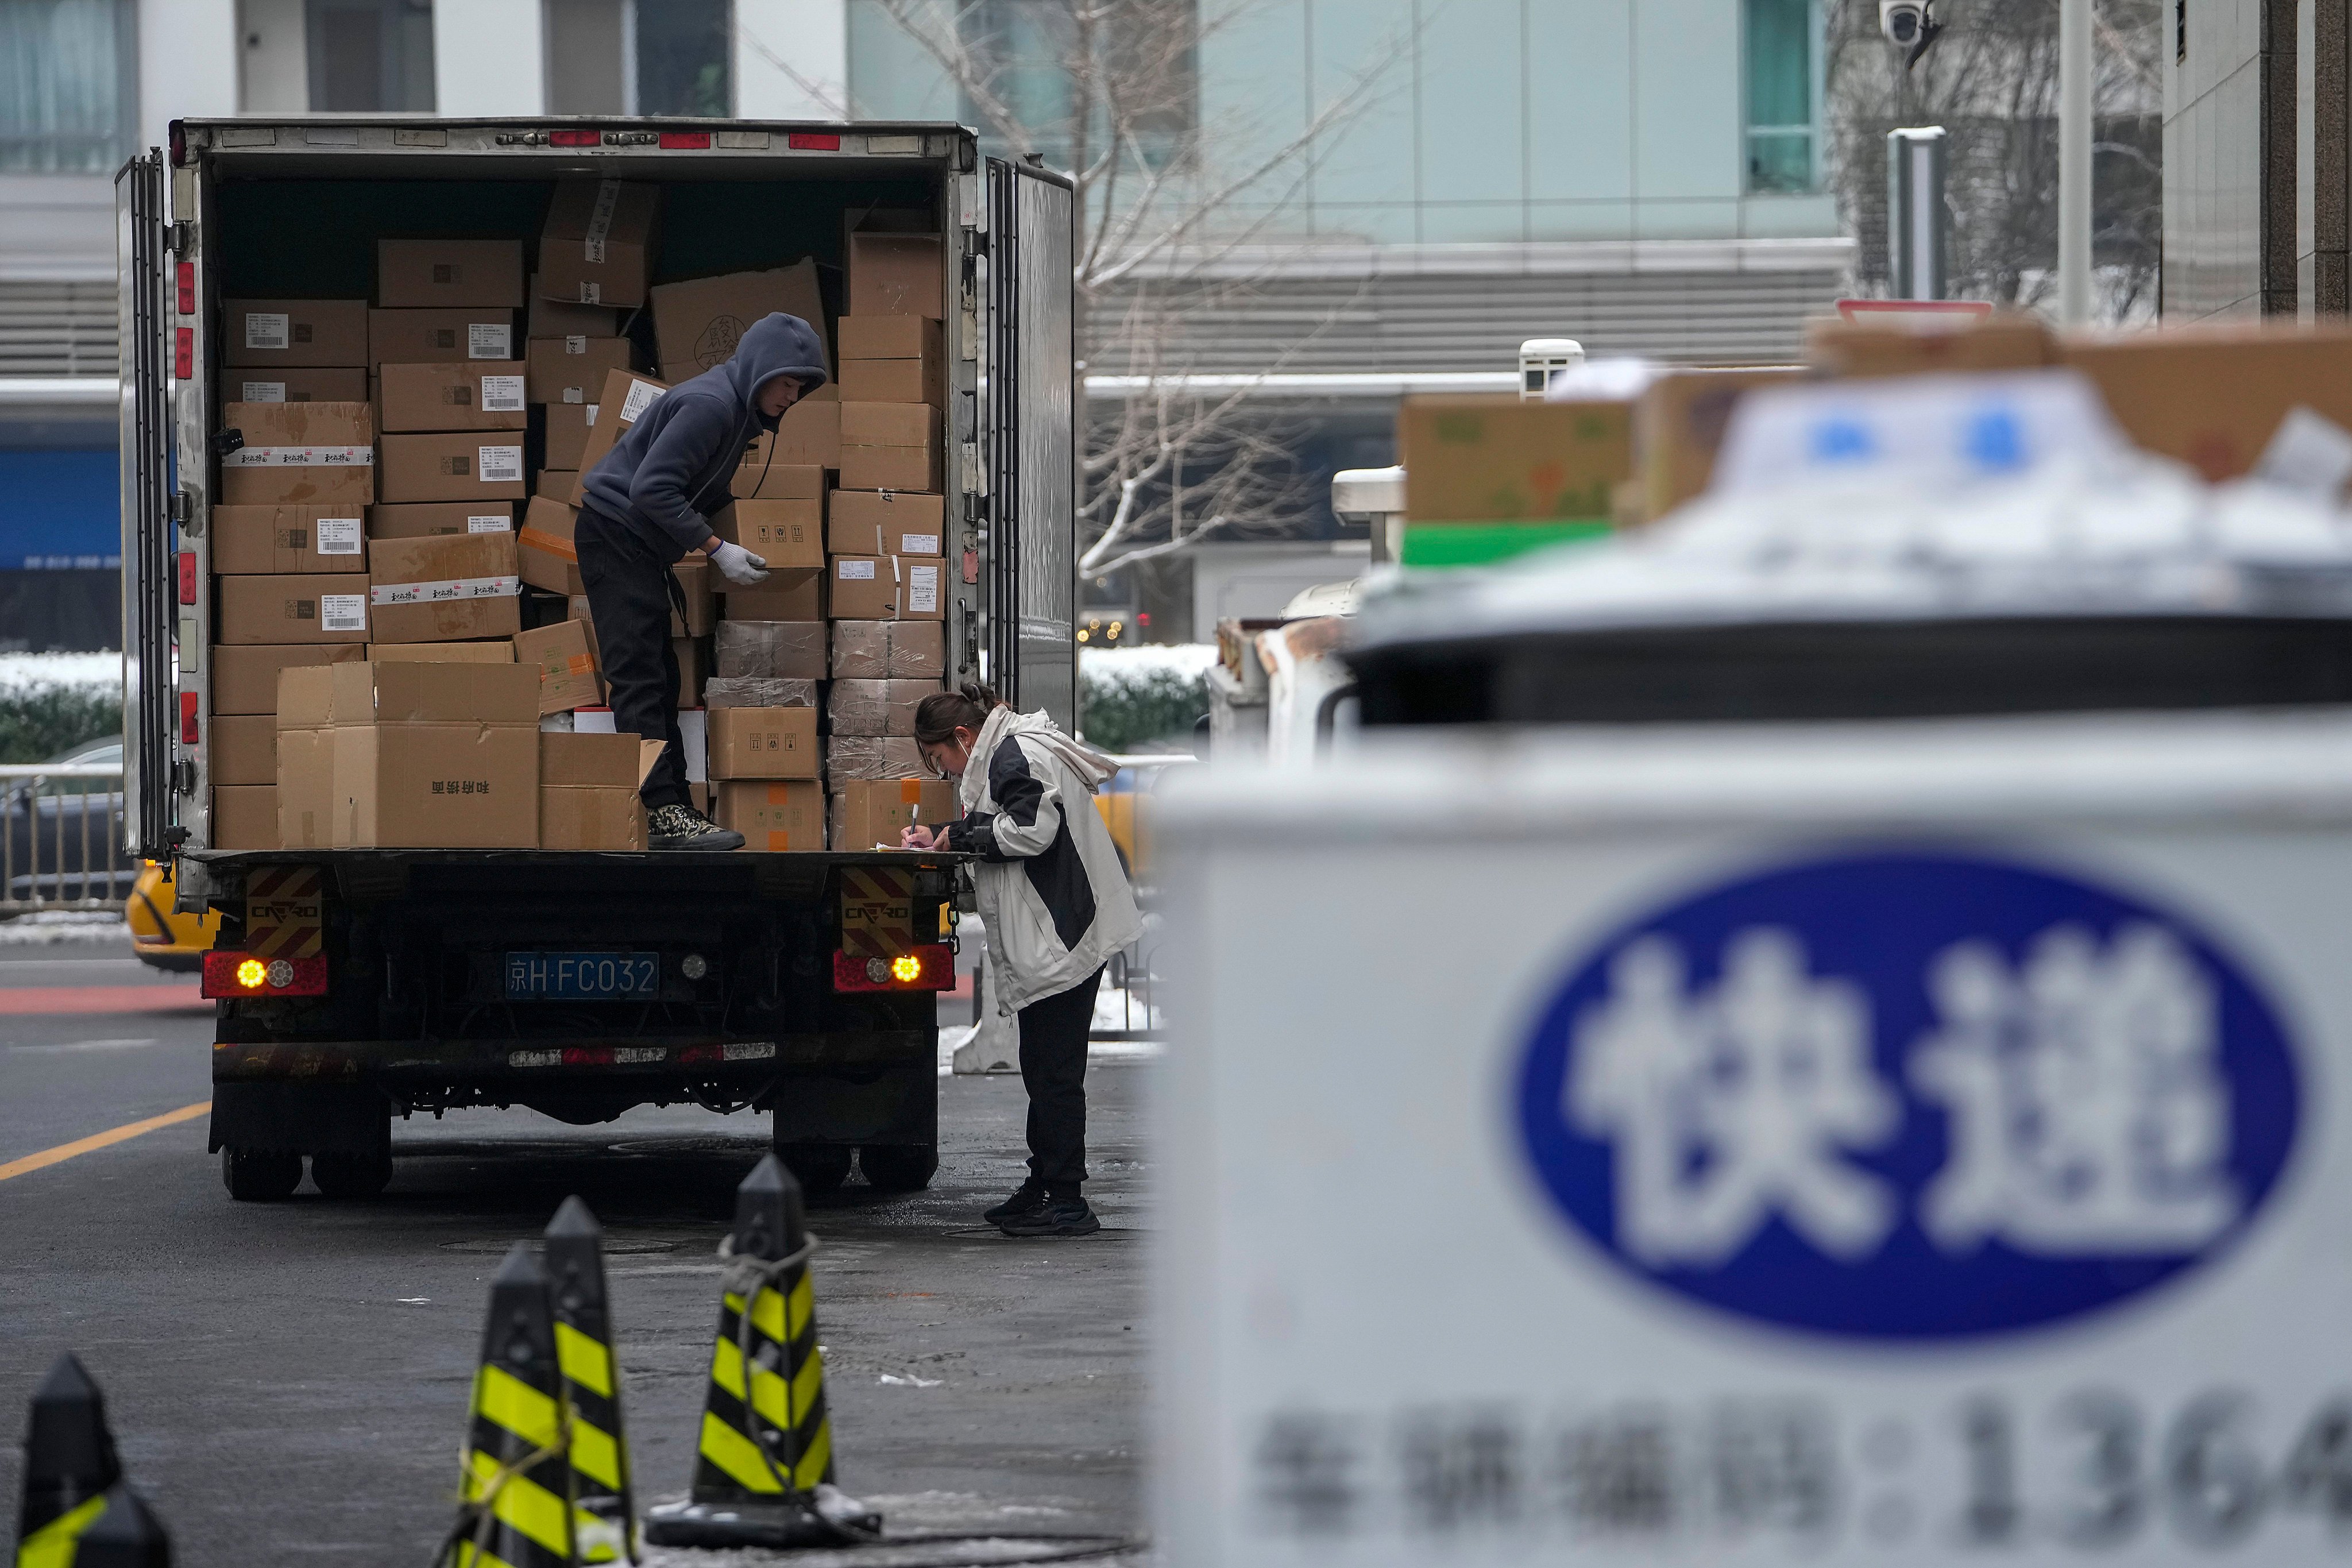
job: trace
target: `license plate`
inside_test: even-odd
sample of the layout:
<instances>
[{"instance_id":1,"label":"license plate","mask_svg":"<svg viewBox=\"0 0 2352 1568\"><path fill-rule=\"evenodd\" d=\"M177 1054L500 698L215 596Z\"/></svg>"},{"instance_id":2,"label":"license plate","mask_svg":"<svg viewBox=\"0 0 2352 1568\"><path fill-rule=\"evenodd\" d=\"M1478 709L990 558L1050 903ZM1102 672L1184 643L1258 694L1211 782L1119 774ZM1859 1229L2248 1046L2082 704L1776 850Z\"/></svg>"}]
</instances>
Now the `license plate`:
<instances>
[{"instance_id":1,"label":"license plate","mask_svg":"<svg viewBox=\"0 0 2352 1568\"><path fill-rule=\"evenodd\" d=\"M505 994L509 1000L550 999L604 999L652 997L658 994L660 978L659 956L651 952L510 952L507 954Z\"/></svg>"}]
</instances>

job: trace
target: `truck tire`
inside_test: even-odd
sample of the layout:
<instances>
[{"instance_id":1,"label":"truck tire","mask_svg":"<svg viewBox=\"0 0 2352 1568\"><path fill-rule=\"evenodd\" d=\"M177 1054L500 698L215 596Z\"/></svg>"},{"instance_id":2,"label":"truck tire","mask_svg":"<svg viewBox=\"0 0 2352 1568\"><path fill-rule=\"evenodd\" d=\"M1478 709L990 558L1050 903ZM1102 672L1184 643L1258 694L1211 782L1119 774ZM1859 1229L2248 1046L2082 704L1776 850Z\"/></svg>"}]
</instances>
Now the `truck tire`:
<instances>
[{"instance_id":1,"label":"truck tire","mask_svg":"<svg viewBox=\"0 0 2352 1568\"><path fill-rule=\"evenodd\" d=\"M245 1202L278 1202L293 1195L302 1178L302 1159L299 1153L226 1146L222 1151L222 1172L225 1185L234 1201Z\"/></svg>"},{"instance_id":2,"label":"truck tire","mask_svg":"<svg viewBox=\"0 0 2352 1568\"><path fill-rule=\"evenodd\" d=\"M794 1143L774 1145L775 1154L799 1183L805 1195L814 1197L830 1194L841 1187L851 1171L853 1149L843 1145Z\"/></svg>"},{"instance_id":3,"label":"truck tire","mask_svg":"<svg viewBox=\"0 0 2352 1568\"><path fill-rule=\"evenodd\" d=\"M372 1198L381 1194L392 1179L393 1166L388 1153L320 1152L310 1157L310 1178L322 1194L334 1199L359 1200Z\"/></svg>"},{"instance_id":4,"label":"truck tire","mask_svg":"<svg viewBox=\"0 0 2352 1568\"><path fill-rule=\"evenodd\" d=\"M938 1168L938 1152L935 1145L864 1145L859 1152L859 1163L867 1184L877 1192L906 1193L927 1189Z\"/></svg>"}]
</instances>

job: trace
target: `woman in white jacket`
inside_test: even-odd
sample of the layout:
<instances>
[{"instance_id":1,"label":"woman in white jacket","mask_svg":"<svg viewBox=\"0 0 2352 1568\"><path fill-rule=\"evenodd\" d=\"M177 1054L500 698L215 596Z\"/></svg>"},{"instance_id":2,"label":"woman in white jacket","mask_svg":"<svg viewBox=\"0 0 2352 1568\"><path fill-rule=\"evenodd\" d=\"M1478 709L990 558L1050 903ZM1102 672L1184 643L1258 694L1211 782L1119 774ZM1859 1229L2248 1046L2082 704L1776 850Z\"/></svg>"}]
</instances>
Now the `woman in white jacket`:
<instances>
[{"instance_id":1,"label":"woman in white jacket","mask_svg":"<svg viewBox=\"0 0 2352 1568\"><path fill-rule=\"evenodd\" d=\"M906 828L905 846L975 853L978 903L986 929L998 1009L1017 1016L1022 1074L1031 1100L1027 1123L1031 1175L1011 1197L984 1215L1010 1236L1077 1236L1100 1228L1085 1198L1085 1071L1095 997L1108 955L1133 942L1142 928L1132 893L1092 795L1114 766L1059 730L1045 713L1018 714L978 682L925 699L916 711L915 736L928 763L959 782L963 818L935 829Z\"/></svg>"}]
</instances>

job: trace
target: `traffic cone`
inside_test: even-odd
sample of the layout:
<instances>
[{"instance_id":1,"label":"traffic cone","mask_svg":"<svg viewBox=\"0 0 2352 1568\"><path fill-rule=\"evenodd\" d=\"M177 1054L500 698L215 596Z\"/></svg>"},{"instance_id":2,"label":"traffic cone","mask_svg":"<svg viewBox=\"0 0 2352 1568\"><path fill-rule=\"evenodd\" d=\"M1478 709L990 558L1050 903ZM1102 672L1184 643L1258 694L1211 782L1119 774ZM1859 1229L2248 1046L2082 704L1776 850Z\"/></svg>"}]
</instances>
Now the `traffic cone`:
<instances>
[{"instance_id":1,"label":"traffic cone","mask_svg":"<svg viewBox=\"0 0 2352 1568\"><path fill-rule=\"evenodd\" d=\"M558 1359L572 1415L570 1458L576 1502L575 1534L581 1563L636 1561L629 1458L623 1422L620 1386L614 1361L599 1223L577 1195L567 1197L546 1229L545 1259L552 1289Z\"/></svg>"},{"instance_id":2,"label":"traffic cone","mask_svg":"<svg viewBox=\"0 0 2352 1568\"><path fill-rule=\"evenodd\" d=\"M60 1355L33 1395L26 1441L26 1459L16 1559L17 1568L62 1568L72 1562L73 1545L105 1510L105 1493L121 1480L121 1470L104 1413L102 1394L77 1359L69 1353Z\"/></svg>"},{"instance_id":3,"label":"traffic cone","mask_svg":"<svg viewBox=\"0 0 2352 1568\"><path fill-rule=\"evenodd\" d=\"M489 1306L463 1458L461 1517L450 1539L457 1567L567 1568L576 1560L567 1419L549 1279L526 1243L512 1247L492 1279Z\"/></svg>"},{"instance_id":4,"label":"traffic cone","mask_svg":"<svg viewBox=\"0 0 2352 1568\"><path fill-rule=\"evenodd\" d=\"M835 1488L830 1427L823 1387L801 1189L772 1153L740 1184L734 1227L723 1247L722 1299L690 1502L650 1509L646 1539L662 1545L785 1547L859 1544L879 1538L880 1517Z\"/></svg>"},{"instance_id":5,"label":"traffic cone","mask_svg":"<svg viewBox=\"0 0 2352 1568\"><path fill-rule=\"evenodd\" d=\"M81 1535L70 1552L70 1568L171 1568L172 1555L169 1535L144 1500L126 1483L119 1483L102 1496L102 1511ZM62 1555L56 1560L62 1568L68 1559Z\"/></svg>"}]
</instances>

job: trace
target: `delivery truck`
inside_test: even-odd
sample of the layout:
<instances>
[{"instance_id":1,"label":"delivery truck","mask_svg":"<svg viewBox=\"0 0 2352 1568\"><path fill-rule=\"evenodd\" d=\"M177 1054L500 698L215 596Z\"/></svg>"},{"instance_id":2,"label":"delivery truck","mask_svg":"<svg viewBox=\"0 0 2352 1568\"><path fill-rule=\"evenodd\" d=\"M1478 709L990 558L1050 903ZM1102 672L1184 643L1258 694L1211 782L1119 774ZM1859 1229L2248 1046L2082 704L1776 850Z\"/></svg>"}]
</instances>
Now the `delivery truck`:
<instances>
[{"instance_id":1,"label":"delivery truck","mask_svg":"<svg viewBox=\"0 0 2352 1568\"><path fill-rule=\"evenodd\" d=\"M337 117L184 121L119 174L127 847L170 867L179 910L219 917L204 989L218 1004L211 1138L233 1198L281 1199L309 1173L330 1196L369 1197L391 1179L394 1120L467 1107L522 1107L583 1125L649 1103L767 1111L778 1152L813 1191L862 1173L883 1190L919 1189L936 1170L936 992L952 985L957 857L878 848L893 813L929 814L940 786L916 782L903 712L919 691L977 677L1075 727L1072 186L1045 167L982 158L974 132L949 123ZM646 400L726 355L775 291L821 328L835 380L765 443L740 510L787 468L805 477L761 517L780 582L713 607L708 579L674 626L697 793L762 826L738 853L645 853L629 778L598 775L593 646L568 540L578 475ZM697 710L714 639L701 615L767 663ZM495 769L427 761L454 733ZM823 539L828 509L876 542Z\"/></svg>"}]
</instances>

